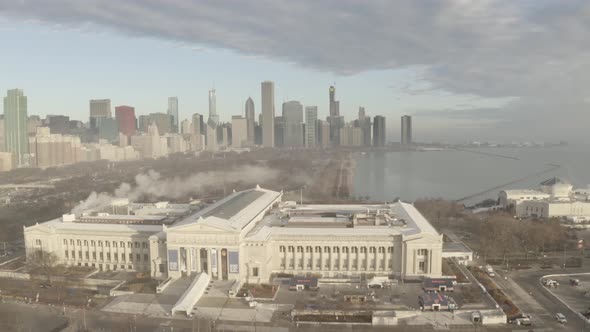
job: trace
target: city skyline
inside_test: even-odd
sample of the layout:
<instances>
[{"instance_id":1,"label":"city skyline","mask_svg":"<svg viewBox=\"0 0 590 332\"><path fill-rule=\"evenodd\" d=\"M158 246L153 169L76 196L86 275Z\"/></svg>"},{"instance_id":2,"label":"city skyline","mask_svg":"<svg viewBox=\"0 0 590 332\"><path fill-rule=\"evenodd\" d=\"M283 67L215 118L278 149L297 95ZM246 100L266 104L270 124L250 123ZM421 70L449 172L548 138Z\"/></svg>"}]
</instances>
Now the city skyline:
<instances>
[{"instance_id":1,"label":"city skyline","mask_svg":"<svg viewBox=\"0 0 590 332\"><path fill-rule=\"evenodd\" d=\"M227 121L243 107L244 100L250 95L259 106L257 84L265 80L275 81L276 101L299 100L304 105L317 105L319 115L328 113L329 103L323 92L325 87L336 83L342 115L350 119L360 104L373 114L383 114L392 122L405 113L421 119L415 129L427 140L487 139L588 140L581 133L590 118L585 90L588 65L583 59L588 52L584 43L579 43L585 2L573 1L562 7L554 2L484 3L453 1L436 3L429 7L411 2L363 4L364 10L359 10L359 4L350 3L339 9L343 15L320 19L329 5L303 2L294 17L308 19L319 24L294 28L286 21L277 19L290 4L272 4L265 8L255 5L243 7L244 16L232 26L225 19L233 10L225 0L200 7L183 0L166 10L135 3L128 8L138 18L122 24L119 8L109 1L96 2L89 12L78 4L59 1L54 5L62 12L56 16L48 6L36 6L34 1L0 7L0 36L14 45L0 56L2 63L26 63L29 69L25 71L5 66L0 90L20 88L31 94L30 113L42 115L58 113L77 119L84 119L84 104L90 99L110 98L114 105L133 105L139 115L166 111L165 97L179 96L181 120L196 112L206 115L207 103L203 93L215 86L219 93L217 109L223 121ZM349 38L366 35L366 47L377 50L368 55ZM143 25L144 15L153 15L160 19L149 31ZM534 130L539 121L558 130L538 132ZM349 22L378 22L383 27L375 31L375 25L356 25ZM183 17L173 29L165 29L166 22L176 22L176 16ZM102 13L112 10L116 15L114 20L106 20ZM33 47L43 52L43 59L36 59ZM260 22L256 29L248 28L245 22ZM399 136L399 129L392 127L391 137ZM196 23L189 17L200 17L204 22ZM265 24L260 15L273 18ZM212 10L219 15L202 15ZM311 45L300 43L314 39Z\"/></svg>"}]
</instances>

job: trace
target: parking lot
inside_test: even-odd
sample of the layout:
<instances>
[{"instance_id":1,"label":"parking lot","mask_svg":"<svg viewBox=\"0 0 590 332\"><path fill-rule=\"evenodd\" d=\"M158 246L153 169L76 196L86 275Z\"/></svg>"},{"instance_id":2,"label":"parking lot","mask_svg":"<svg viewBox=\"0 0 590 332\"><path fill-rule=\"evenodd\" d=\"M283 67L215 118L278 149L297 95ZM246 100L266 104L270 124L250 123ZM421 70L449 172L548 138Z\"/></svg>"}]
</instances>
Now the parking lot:
<instances>
[{"instance_id":1,"label":"parking lot","mask_svg":"<svg viewBox=\"0 0 590 332\"><path fill-rule=\"evenodd\" d=\"M560 286L553 288L549 288L547 289L577 312L584 312L590 308L590 274L585 275L578 275L554 277L549 278L558 282ZM577 286L570 285L569 280L572 278L580 280L580 284Z\"/></svg>"}]
</instances>

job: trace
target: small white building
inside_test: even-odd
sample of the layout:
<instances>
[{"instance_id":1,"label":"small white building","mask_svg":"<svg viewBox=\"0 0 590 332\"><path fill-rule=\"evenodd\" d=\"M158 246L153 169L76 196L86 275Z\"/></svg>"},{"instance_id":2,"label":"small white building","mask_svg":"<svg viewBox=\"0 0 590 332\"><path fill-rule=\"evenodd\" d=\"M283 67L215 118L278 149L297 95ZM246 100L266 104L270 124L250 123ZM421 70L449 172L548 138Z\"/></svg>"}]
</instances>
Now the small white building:
<instances>
[{"instance_id":1,"label":"small white building","mask_svg":"<svg viewBox=\"0 0 590 332\"><path fill-rule=\"evenodd\" d=\"M555 177L544 181L540 185L540 190L507 190L500 192L499 198L501 207L506 208L514 207L516 217L523 218L527 217L546 218L567 218L572 220L585 219L590 215L590 203L586 190L574 190L572 185L566 181Z\"/></svg>"}]
</instances>

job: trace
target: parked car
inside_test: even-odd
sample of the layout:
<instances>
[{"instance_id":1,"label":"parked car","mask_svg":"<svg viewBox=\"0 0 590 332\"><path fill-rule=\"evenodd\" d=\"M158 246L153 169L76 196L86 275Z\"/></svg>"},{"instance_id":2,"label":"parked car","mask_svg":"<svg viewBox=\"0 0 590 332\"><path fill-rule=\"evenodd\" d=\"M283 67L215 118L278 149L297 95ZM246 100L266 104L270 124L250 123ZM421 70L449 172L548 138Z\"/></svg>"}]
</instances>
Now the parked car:
<instances>
[{"instance_id":1,"label":"parked car","mask_svg":"<svg viewBox=\"0 0 590 332\"><path fill-rule=\"evenodd\" d=\"M579 286L580 284L580 280L578 279L571 278L570 280L569 278L570 285L573 286Z\"/></svg>"},{"instance_id":2,"label":"parked car","mask_svg":"<svg viewBox=\"0 0 590 332\"><path fill-rule=\"evenodd\" d=\"M567 320L565 316L561 313L557 313L555 316L556 320L560 323L562 324L566 324L567 322Z\"/></svg>"},{"instance_id":3,"label":"parked car","mask_svg":"<svg viewBox=\"0 0 590 332\"><path fill-rule=\"evenodd\" d=\"M555 287L559 286L559 283L556 281L551 279L547 279L543 281L544 286L551 288L551 287Z\"/></svg>"}]
</instances>

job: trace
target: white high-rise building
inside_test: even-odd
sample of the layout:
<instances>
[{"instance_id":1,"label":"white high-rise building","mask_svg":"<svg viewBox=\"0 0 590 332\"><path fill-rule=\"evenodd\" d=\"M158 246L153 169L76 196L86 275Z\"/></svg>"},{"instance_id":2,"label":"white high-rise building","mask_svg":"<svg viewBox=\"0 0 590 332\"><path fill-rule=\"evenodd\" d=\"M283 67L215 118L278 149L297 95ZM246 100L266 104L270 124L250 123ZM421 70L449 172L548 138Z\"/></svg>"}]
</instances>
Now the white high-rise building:
<instances>
[{"instance_id":1,"label":"white high-rise building","mask_svg":"<svg viewBox=\"0 0 590 332\"><path fill-rule=\"evenodd\" d=\"M305 146L308 148L312 148L316 147L317 141L317 135L316 137L317 131L317 106L306 106L305 109Z\"/></svg>"},{"instance_id":2,"label":"white high-rise building","mask_svg":"<svg viewBox=\"0 0 590 332\"><path fill-rule=\"evenodd\" d=\"M275 113L274 90L274 82L270 81L265 81L261 83L261 87L262 113L263 119L262 128L263 126L262 135L263 147L274 147L275 137L274 129L275 125Z\"/></svg>"},{"instance_id":3,"label":"white high-rise building","mask_svg":"<svg viewBox=\"0 0 590 332\"><path fill-rule=\"evenodd\" d=\"M246 146L249 142L248 137L248 121L245 117L239 116L232 116L232 141L231 143L232 147L238 148Z\"/></svg>"},{"instance_id":4,"label":"white high-rise building","mask_svg":"<svg viewBox=\"0 0 590 332\"><path fill-rule=\"evenodd\" d=\"M246 102L245 105L245 117L247 121L247 126L248 130L247 134L248 140L248 144L253 145L255 141L255 108L253 100L249 97Z\"/></svg>"}]
</instances>

